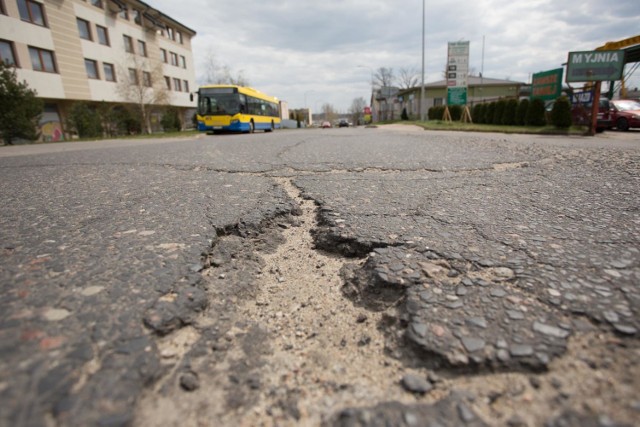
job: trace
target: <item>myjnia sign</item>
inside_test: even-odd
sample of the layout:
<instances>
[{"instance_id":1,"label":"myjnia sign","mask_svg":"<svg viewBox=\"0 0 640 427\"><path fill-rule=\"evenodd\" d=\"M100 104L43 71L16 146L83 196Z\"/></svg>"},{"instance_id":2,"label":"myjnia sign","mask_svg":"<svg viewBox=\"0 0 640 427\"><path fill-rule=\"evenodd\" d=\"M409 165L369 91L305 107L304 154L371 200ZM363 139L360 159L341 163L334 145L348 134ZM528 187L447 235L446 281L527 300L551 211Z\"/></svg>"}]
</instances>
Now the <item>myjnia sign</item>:
<instances>
[{"instance_id":1,"label":"myjnia sign","mask_svg":"<svg viewBox=\"0 0 640 427\"><path fill-rule=\"evenodd\" d=\"M624 51L617 50L611 51L595 51L569 52L567 67L566 82L572 82L603 81L612 81L621 79L624 66Z\"/></svg>"}]
</instances>

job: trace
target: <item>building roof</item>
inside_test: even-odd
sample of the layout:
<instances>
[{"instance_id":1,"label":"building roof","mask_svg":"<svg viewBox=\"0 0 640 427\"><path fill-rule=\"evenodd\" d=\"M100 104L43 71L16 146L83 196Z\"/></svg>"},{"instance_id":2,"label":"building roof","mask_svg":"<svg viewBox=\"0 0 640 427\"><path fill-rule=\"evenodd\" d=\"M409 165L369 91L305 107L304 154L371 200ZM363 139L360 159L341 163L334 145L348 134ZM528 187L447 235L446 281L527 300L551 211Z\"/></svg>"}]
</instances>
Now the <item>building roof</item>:
<instances>
[{"instance_id":1,"label":"building roof","mask_svg":"<svg viewBox=\"0 0 640 427\"><path fill-rule=\"evenodd\" d=\"M482 86L486 87L487 86L526 86L527 83L503 79L498 79L486 77L472 76L468 76L468 87ZM425 84L425 88L433 89L446 88L446 80L437 81ZM399 91L398 95L401 95L413 92L421 89L420 85L412 88L403 89Z\"/></svg>"},{"instance_id":2,"label":"building roof","mask_svg":"<svg viewBox=\"0 0 640 427\"><path fill-rule=\"evenodd\" d=\"M468 76L468 86L495 86L518 85L524 85L527 83L514 81L506 79L498 79L486 77L472 76ZM425 84L425 87L434 88L442 87L446 87L446 80L441 80L439 81Z\"/></svg>"},{"instance_id":3,"label":"building roof","mask_svg":"<svg viewBox=\"0 0 640 427\"><path fill-rule=\"evenodd\" d=\"M154 18L161 18L174 24L189 32L196 36L196 31L190 28L179 22L167 15L163 13L159 10L141 0L132 0L141 5L147 9L142 12L145 13L149 13L151 10L159 15ZM110 0L117 4L124 2L121 0Z\"/></svg>"}]
</instances>

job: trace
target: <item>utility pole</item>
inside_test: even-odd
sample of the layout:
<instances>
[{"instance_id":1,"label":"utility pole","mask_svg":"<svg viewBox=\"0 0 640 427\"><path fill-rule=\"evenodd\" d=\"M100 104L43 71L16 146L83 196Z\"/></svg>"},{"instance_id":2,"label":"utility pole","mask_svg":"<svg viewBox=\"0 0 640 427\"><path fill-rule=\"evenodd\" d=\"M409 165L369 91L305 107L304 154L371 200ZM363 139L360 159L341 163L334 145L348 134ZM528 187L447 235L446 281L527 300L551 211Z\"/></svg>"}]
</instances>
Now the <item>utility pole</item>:
<instances>
[{"instance_id":1,"label":"utility pole","mask_svg":"<svg viewBox=\"0 0 640 427\"><path fill-rule=\"evenodd\" d=\"M422 50L422 63L421 84L420 107L420 120L425 121L425 67L425 0L423 0L422 3Z\"/></svg>"}]
</instances>

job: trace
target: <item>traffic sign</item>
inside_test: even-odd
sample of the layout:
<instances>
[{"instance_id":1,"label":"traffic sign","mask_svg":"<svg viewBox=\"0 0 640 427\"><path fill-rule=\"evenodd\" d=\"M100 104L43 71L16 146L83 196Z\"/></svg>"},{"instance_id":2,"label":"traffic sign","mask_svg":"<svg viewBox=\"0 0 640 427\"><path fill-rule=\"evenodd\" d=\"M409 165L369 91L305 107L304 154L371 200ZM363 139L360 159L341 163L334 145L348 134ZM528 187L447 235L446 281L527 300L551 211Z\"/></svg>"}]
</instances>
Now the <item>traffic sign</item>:
<instances>
[{"instance_id":1,"label":"traffic sign","mask_svg":"<svg viewBox=\"0 0 640 427\"><path fill-rule=\"evenodd\" d=\"M624 67L624 51L620 50L614 50L610 51L593 51L569 52L567 67L566 82L572 82L605 81L613 81L621 78Z\"/></svg>"}]
</instances>

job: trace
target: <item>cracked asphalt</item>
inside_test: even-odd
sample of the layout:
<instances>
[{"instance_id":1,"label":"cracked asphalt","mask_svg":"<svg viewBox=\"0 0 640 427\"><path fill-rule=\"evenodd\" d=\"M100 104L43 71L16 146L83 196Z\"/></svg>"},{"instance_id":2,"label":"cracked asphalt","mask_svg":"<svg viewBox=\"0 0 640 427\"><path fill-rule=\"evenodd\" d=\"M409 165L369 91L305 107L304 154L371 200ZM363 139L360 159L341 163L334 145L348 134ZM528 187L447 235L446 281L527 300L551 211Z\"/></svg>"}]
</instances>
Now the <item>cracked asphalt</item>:
<instances>
[{"instance_id":1,"label":"cracked asphalt","mask_svg":"<svg viewBox=\"0 0 640 427\"><path fill-rule=\"evenodd\" d=\"M159 425L434 425L583 426L636 425L640 416L640 139L637 133L605 133L592 138L432 132L395 126L370 129L291 130L266 134L206 136L172 140L84 142L1 148L0 270L0 426Z\"/></svg>"}]
</instances>

